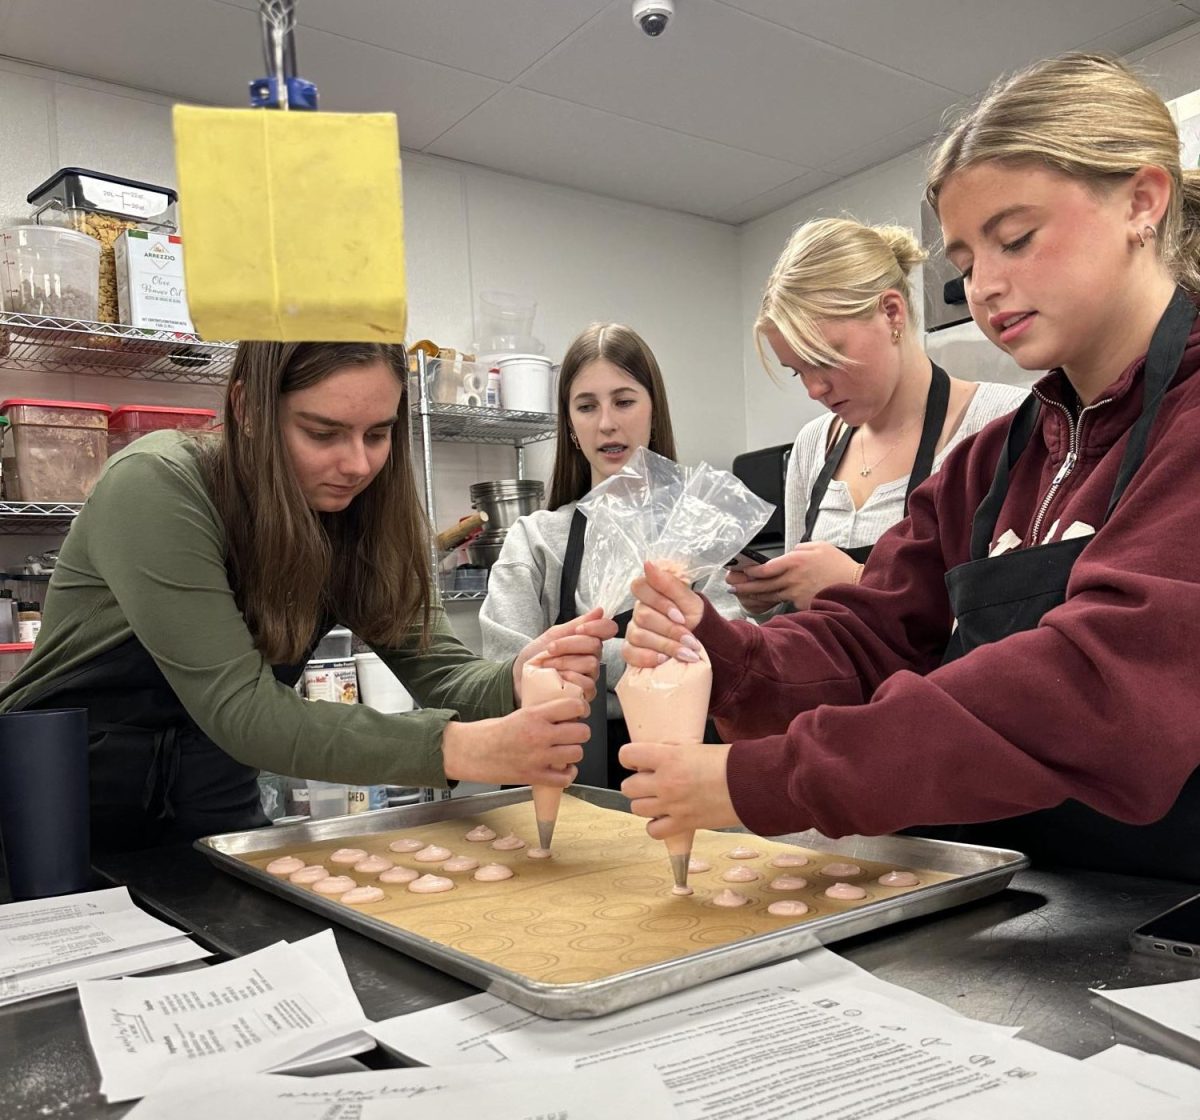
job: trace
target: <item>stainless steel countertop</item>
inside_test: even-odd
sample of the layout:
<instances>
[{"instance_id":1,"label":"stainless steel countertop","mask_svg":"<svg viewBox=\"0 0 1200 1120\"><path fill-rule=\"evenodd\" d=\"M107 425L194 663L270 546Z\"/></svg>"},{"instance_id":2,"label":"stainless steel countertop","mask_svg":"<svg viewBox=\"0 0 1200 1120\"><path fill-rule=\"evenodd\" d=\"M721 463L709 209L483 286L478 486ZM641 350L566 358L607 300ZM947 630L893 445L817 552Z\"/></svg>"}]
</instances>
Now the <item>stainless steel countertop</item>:
<instances>
[{"instance_id":1,"label":"stainless steel countertop","mask_svg":"<svg viewBox=\"0 0 1200 1120\"><path fill-rule=\"evenodd\" d=\"M1108 1005L1089 995L1088 987L1125 987L1197 977L1196 965L1132 952L1127 935L1134 926L1196 892L1189 884L1086 872L1029 871L1018 873L1011 888L972 904L838 943L838 952L883 979L928 995L967 1015L997 1023L1023 1026L1022 1038L1082 1058L1118 1041L1179 1057L1172 1040L1145 1025L1116 1017ZM323 919L217 870L202 854L186 846L104 857L96 867L110 882L128 884L141 906L188 931L223 957L242 955L283 939L294 940L327 928ZM132 1106L105 1104L98 1092L98 1074L87 1043L76 995L64 992L0 1009L0 1118L117 1118ZM333 928L350 977L368 1017L377 1020L462 998L475 989L350 930ZM378 1067L400 1064L380 1050L363 1059Z\"/></svg>"}]
</instances>

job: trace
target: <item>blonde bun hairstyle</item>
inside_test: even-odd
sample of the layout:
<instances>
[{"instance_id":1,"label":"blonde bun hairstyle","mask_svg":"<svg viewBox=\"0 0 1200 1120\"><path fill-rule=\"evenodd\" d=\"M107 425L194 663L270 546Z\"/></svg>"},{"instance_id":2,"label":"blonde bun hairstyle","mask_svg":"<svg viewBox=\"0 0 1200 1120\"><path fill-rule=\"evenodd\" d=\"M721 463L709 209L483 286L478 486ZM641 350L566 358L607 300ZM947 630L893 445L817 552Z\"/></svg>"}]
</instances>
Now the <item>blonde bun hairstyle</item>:
<instances>
[{"instance_id":1,"label":"blonde bun hairstyle","mask_svg":"<svg viewBox=\"0 0 1200 1120\"><path fill-rule=\"evenodd\" d=\"M1097 54L1073 53L1040 62L995 83L976 106L955 123L935 151L927 171L926 198L936 212L942 188L954 173L989 160L1016 167L1042 166L1078 179L1100 193L1146 166L1160 167L1172 182L1171 201L1156 230L1155 249L1175 279L1191 292L1200 291L1200 170L1181 167L1179 133L1162 98L1135 72L1117 59Z\"/></svg>"},{"instance_id":2,"label":"blonde bun hairstyle","mask_svg":"<svg viewBox=\"0 0 1200 1120\"><path fill-rule=\"evenodd\" d=\"M774 327L788 345L807 365L828 366L844 364L845 358L825 340L819 325L823 320L867 318L878 310L880 298L888 291L899 292L911 318L914 314L909 273L928 256L910 229L895 225L870 226L848 217L811 220L794 230L773 268L765 288L754 330L759 355L768 370L772 368L764 348L763 331Z\"/></svg>"}]
</instances>

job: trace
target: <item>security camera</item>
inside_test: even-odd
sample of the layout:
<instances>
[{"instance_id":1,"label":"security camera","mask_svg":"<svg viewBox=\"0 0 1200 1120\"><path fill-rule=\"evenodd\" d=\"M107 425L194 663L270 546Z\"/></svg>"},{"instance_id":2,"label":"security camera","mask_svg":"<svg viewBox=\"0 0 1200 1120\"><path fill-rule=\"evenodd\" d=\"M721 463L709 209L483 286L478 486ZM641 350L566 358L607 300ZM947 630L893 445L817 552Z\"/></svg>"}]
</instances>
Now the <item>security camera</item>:
<instances>
[{"instance_id":1,"label":"security camera","mask_svg":"<svg viewBox=\"0 0 1200 1120\"><path fill-rule=\"evenodd\" d=\"M649 37L655 38L663 34L674 13L674 0L633 0L632 14L634 23Z\"/></svg>"}]
</instances>

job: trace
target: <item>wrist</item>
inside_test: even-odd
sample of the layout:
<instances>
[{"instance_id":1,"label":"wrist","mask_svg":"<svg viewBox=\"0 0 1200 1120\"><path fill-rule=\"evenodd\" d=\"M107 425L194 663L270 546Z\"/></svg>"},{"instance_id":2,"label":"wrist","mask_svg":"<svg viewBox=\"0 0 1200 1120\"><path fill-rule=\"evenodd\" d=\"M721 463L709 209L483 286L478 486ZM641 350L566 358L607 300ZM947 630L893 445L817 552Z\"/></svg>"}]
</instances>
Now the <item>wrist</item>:
<instances>
[{"instance_id":1,"label":"wrist","mask_svg":"<svg viewBox=\"0 0 1200 1120\"><path fill-rule=\"evenodd\" d=\"M442 737L442 765L446 778L453 781L471 780L470 763L470 736L469 725L456 720L451 720L444 726Z\"/></svg>"}]
</instances>

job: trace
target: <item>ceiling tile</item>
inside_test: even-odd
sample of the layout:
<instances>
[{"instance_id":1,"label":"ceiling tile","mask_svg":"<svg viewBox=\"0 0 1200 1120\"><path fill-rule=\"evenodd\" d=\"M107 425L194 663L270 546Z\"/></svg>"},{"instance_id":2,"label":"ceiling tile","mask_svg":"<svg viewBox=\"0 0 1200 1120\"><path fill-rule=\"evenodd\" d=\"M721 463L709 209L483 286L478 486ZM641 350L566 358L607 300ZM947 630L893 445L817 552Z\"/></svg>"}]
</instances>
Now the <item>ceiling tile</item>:
<instances>
[{"instance_id":1,"label":"ceiling tile","mask_svg":"<svg viewBox=\"0 0 1200 1120\"><path fill-rule=\"evenodd\" d=\"M258 18L250 12L212 0L90 0L84 7L70 0L7 0L0 8L0 44L5 55L67 72L129 86L172 94L184 98L228 105L245 105L248 82L262 72Z\"/></svg>"},{"instance_id":2,"label":"ceiling tile","mask_svg":"<svg viewBox=\"0 0 1200 1120\"><path fill-rule=\"evenodd\" d=\"M299 27L295 36L299 70L313 76L319 86L321 109L346 112L389 111L397 113L401 142L406 147L422 149L504 86L489 79L319 31Z\"/></svg>"},{"instance_id":3,"label":"ceiling tile","mask_svg":"<svg viewBox=\"0 0 1200 1120\"><path fill-rule=\"evenodd\" d=\"M1195 12L1181 4L1175 4L1134 20L1119 29L1099 35L1083 44L1088 50L1124 55L1193 24L1200 18ZM1196 82L1200 86L1200 75Z\"/></svg>"},{"instance_id":4,"label":"ceiling tile","mask_svg":"<svg viewBox=\"0 0 1200 1120\"><path fill-rule=\"evenodd\" d=\"M10 0L0 11L0 37L8 54L77 74L144 89L162 91L184 99L223 105L246 106L248 82L263 73L257 14L236 5L210 0L90 0L85 14L70 0ZM323 109L335 111L394 111L398 114L402 144L422 148L503 86L496 81L302 26L295 35L300 70L317 82Z\"/></svg>"},{"instance_id":5,"label":"ceiling tile","mask_svg":"<svg viewBox=\"0 0 1200 1120\"><path fill-rule=\"evenodd\" d=\"M978 92L998 74L1077 47L1155 13L1176 8L1170 0L1010 0L907 0L882 3L876 0L720 0L724 4L896 68L964 93ZM1144 44L1135 27L1127 36L1116 34L1111 49L1122 52Z\"/></svg>"},{"instance_id":6,"label":"ceiling tile","mask_svg":"<svg viewBox=\"0 0 1200 1120\"><path fill-rule=\"evenodd\" d=\"M820 166L865 143L944 107L954 94L766 23L712 0L686 0L666 34L654 41L638 33L624 4L616 4L521 79L519 85L588 106L808 167Z\"/></svg>"},{"instance_id":7,"label":"ceiling tile","mask_svg":"<svg viewBox=\"0 0 1200 1120\"><path fill-rule=\"evenodd\" d=\"M449 3L433 0L399 3L395 0L299 0L297 11L299 25L335 33L352 39L508 82L604 8L609 0L459 0ZM257 11L257 0L225 0L240 7Z\"/></svg>"},{"instance_id":8,"label":"ceiling tile","mask_svg":"<svg viewBox=\"0 0 1200 1120\"><path fill-rule=\"evenodd\" d=\"M749 198L716 215L720 220L734 224L741 224L779 209L835 181L833 176L821 171L811 171L776 187Z\"/></svg>"},{"instance_id":9,"label":"ceiling tile","mask_svg":"<svg viewBox=\"0 0 1200 1120\"><path fill-rule=\"evenodd\" d=\"M941 130L944 114L933 114L925 118L856 149L822 169L839 179L894 158L915 148L923 148L933 144Z\"/></svg>"},{"instance_id":10,"label":"ceiling tile","mask_svg":"<svg viewBox=\"0 0 1200 1120\"><path fill-rule=\"evenodd\" d=\"M432 153L528 177L625 199L712 217L748 196L787 182L809 169L744 152L524 90L510 88L473 113L429 148Z\"/></svg>"}]
</instances>

